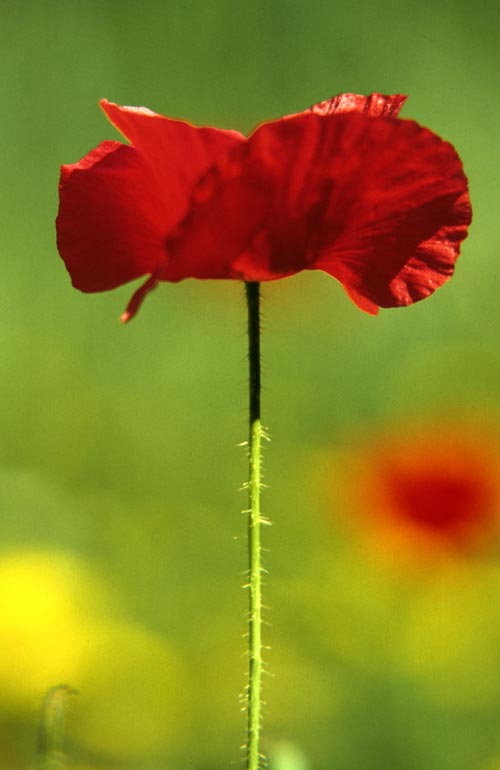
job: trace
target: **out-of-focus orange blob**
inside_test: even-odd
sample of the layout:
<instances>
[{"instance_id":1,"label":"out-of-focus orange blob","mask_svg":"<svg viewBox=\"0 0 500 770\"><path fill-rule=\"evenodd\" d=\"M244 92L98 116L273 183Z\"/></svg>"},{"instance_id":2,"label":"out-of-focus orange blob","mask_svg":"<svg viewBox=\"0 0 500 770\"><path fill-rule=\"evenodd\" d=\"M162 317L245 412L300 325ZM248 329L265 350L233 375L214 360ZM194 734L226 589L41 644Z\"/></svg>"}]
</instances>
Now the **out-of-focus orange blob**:
<instances>
[{"instance_id":1,"label":"out-of-focus orange blob","mask_svg":"<svg viewBox=\"0 0 500 770\"><path fill-rule=\"evenodd\" d=\"M357 524L376 534L378 542L396 552L400 549L429 553L439 551L470 553L494 547L500 529L500 447L486 431L465 424L442 425L431 423L416 428L403 430L366 441L351 453L341 475L345 506Z\"/></svg>"}]
</instances>

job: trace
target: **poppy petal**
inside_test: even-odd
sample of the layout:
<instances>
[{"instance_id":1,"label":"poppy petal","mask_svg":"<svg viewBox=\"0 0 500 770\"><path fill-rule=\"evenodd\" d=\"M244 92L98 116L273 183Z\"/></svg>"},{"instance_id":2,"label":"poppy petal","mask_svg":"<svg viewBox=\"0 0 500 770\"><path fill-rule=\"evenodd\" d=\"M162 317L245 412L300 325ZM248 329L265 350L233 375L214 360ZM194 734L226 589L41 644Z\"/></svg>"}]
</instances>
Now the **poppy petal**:
<instances>
[{"instance_id":1,"label":"poppy petal","mask_svg":"<svg viewBox=\"0 0 500 770\"><path fill-rule=\"evenodd\" d=\"M123 323L127 323L129 321L136 315L146 296L149 293L156 287L159 281L156 273L148 278L133 294L125 310L120 317L120 321Z\"/></svg>"},{"instance_id":2,"label":"poppy petal","mask_svg":"<svg viewBox=\"0 0 500 770\"><path fill-rule=\"evenodd\" d=\"M147 273L154 273L166 260L165 240L166 236L158 203L160 192L147 164L134 148L114 142L104 142L75 164L62 166L59 190L60 202L57 224L57 238L58 248L76 288L86 292L96 292L111 289Z\"/></svg>"},{"instance_id":3,"label":"poppy petal","mask_svg":"<svg viewBox=\"0 0 500 770\"><path fill-rule=\"evenodd\" d=\"M245 137L236 131L205 127L196 127L184 121L167 118L143 107L120 106L104 99L99 103L110 121L131 143L150 165L150 172L156 179L161 192L165 222L165 228L168 232L181 222L189 211L193 188L214 165L222 160L234 149L245 142Z\"/></svg>"},{"instance_id":4,"label":"poppy petal","mask_svg":"<svg viewBox=\"0 0 500 770\"><path fill-rule=\"evenodd\" d=\"M325 227L315 267L324 270L340 280L360 309L366 301L382 307L406 306L427 297L451 277L472 216L466 180L459 157L451 145L412 121L376 121L368 131L370 138L369 150L361 133L352 140L362 144L362 164L342 191L339 187L325 211ZM342 210L344 219L341 228L328 226L328 220L333 221L337 209Z\"/></svg>"},{"instance_id":5,"label":"poppy petal","mask_svg":"<svg viewBox=\"0 0 500 770\"><path fill-rule=\"evenodd\" d=\"M358 114L321 115L306 113L260 126L249 139L248 164L259 162L274 185L275 192L260 253L255 253L255 267L270 280L303 269L322 269L337 278L361 308L373 313L376 306L404 305L428 295L450 276L470 219L470 208L466 194L467 185L458 156L450 145L414 122L387 118L372 119Z\"/></svg>"},{"instance_id":6,"label":"poppy petal","mask_svg":"<svg viewBox=\"0 0 500 770\"><path fill-rule=\"evenodd\" d=\"M342 94L316 104L309 108L306 112L318 115L326 115L339 114L349 112L359 113L369 117L396 117L399 113L407 99L406 95L399 94L391 95L384 95L377 93L373 93L368 96L349 93L347 94Z\"/></svg>"},{"instance_id":7,"label":"poppy petal","mask_svg":"<svg viewBox=\"0 0 500 770\"><path fill-rule=\"evenodd\" d=\"M237 265L237 260L246 254L253 255L254 245L266 222L274 191L273 187L258 166L246 166L246 142L229 156L213 167L194 188L187 217L182 221L167 244L170 256L166 268L161 275L162 280L177 281L187 277L200 278L234 278L242 280L252 280Z\"/></svg>"}]
</instances>

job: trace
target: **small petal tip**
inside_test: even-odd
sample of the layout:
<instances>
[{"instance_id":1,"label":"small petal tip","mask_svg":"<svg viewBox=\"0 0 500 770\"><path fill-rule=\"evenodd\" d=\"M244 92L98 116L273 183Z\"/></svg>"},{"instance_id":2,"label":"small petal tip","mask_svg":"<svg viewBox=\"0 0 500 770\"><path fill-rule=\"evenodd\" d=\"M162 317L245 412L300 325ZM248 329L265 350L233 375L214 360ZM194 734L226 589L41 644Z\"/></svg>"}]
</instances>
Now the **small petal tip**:
<instances>
[{"instance_id":1,"label":"small petal tip","mask_svg":"<svg viewBox=\"0 0 500 770\"><path fill-rule=\"evenodd\" d=\"M159 281L156 273L152 274L144 284L138 288L131 298L125 310L120 317L120 323L128 323L137 313L146 295L156 287Z\"/></svg>"}]
</instances>

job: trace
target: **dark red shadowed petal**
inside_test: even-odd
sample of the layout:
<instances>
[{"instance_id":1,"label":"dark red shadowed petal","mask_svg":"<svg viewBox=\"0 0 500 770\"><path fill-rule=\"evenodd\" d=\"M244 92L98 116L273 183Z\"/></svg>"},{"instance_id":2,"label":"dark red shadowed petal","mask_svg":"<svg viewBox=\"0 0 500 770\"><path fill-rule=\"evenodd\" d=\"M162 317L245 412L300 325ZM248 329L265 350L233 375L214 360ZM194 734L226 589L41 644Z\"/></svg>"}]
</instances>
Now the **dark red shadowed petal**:
<instances>
[{"instance_id":1,"label":"dark red shadowed petal","mask_svg":"<svg viewBox=\"0 0 500 770\"><path fill-rule=\"evenodd\" d=\"M251 261L257 239L267 219L272 200L273 189L266 178L258 173L258 167L245 168L243 173L244 153L235 153L232 159L232 168L214 168L213 173L208 174L194 190L190 212L178 229L178 233L166 243L171 256L166 270L160 276L165 280L176 281L187 277L202 278L221 278L246 279L236 265L243 255L248 254Z\"/></svg>"},{"instance_id":2,"label":"dark red shadowed petal","mask_svg":"<svg viewBox=\"0 0 500 770\"><path fill-rule=\"evenodd\" d=\"M471 215L466 191L467 185L458 156L451 146L414 122L384 118L373 119L355 113L328 115L305 113L261 126L249 137L247 165L259 163L275 187L274 200L259 247L245 264L247 280L272 280L303 269L322 269L337 278L361 309L374 314L377 307L409 304L428 295L450 276Z\"/></svg>"},{"instance_id":3,"label":"dark red shadowed petal","mask_svg":"<svg viewBox=\"0 0 500 770\"><path fill-rule=\"evenodd\" d=\"M166 260L164 223L158 201L161 194L147 164L135 149L115 142L104 142L76 164L63 166L61 170L59 211L57 219L57 245L75 287L86 292L98 292L114 288L147 273L154 273Z\"/></svg>"},{"instance_id":4,"label":"dark red shadowed petal","mask_svg":"<svg viewBox=\"0 0 500 770\"><path fill-rule=\"evenodd\" d=\"M236 131L205 127L196 127L184 121L170 119L157 114L147 108L120 106L104 99L100 103L103 110L110 121L131 143L149 164L151 174L155 177L161 192L159 203L163 210L165 232L170 233L189 213L194 187L213 166L225 158L233 150L245 141L245 137Z\"/></svg>"}]
</instances>

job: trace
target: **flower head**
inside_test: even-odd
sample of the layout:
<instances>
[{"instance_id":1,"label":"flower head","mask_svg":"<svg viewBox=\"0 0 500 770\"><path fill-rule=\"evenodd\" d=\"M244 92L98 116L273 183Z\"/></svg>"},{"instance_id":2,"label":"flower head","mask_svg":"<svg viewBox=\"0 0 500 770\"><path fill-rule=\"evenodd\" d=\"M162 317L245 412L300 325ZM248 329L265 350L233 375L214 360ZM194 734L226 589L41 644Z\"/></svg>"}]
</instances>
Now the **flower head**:
<instances>
[{"instance_id":1,"label":"flower head","mask_svg":"<svg viewBox=\"0 0 500 770\"><path fill-rule=\"evenodd\" d=\"M131 300L123 321L135 314L145 294L160 281L178 281L187 277L267 281L289 276L305 269L320 269L339 280L352 300L363 310L374 315L380 307L405 306L428 296L451 276L471 215L467 184L459 158L452 146L415 122L396 118L406 97L344 94L317 104L308 110L260 125L247 137L236 131L193 126L185 122L167 118L141 107L122 107L102 99L101 106L109 119L131 144L105 141L75 164L62 166L57 234L58 248L76 288L89 293L111 289L144 275L150 276Z\"/></svg>"},{"instance_id":2,"label":"flower head","mask_svg":"<svg viewBox=\"0 0 500 770\"><path fill-rule=\"evenodd\" d=\"M479 551L497 544L500 528L500 446L486 431L463 424L448 425L430 424L412 430L407 428L402 433L383 437L368 443L353 454L345 477L347 495L358 510L357 523L375 534L377 541L402 555L405 551L419 554L446 551Z\"/></svg>"}]
</instances>

